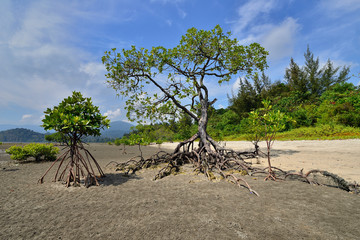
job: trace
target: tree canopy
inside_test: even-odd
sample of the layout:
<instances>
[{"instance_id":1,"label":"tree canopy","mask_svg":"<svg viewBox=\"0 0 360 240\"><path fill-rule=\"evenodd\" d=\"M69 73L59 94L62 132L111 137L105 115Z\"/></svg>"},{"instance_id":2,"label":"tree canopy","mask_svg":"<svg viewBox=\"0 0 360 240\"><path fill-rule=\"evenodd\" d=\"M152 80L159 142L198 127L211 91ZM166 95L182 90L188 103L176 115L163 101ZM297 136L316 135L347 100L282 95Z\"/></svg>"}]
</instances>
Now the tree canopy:
<instances>
[{"instance_id":1,"label":"tree canopy","mask_svg":"<svg viewBox=\"0 0 360 240\"><path fill-rule=\"evenodd\" d=\"M149 165L167 162L168 166L161 170L156 178L160 178L170 174L173 170L178 171L181 164L192 163L198 170L206 175L210 179L214 178L212 173L216 168L223 178L232 177L237 184L241 179L226 174L223 169L240 167L242 158L231 150L226 151L207 133L207 128L210 111L216 100L209 95L209 82L215 82L220 85L238 74L243 74L249 76L256 76L257 72L262 71L267 67L266 59L267 51L257 43L253 43L248 46L240 45L236 38L232 39L230 32L224 33L220 26L216 26L211 30L198 30L192 27L182 37L178 46L173 48L155 47L151 49L138 48L133 46L128 50L123 49L120 53L114 49L106 52L102 59L108 72L107 76L109 85L117 91L119 95L126 97L127 116L131 120L138 118L154 121L168 121L179 117L183 114L189 116L197 126L197 132L186 140L179 143L172 156L158 156L154 159L141 159L135 164L131 162L120 164L119 169L133 172ZM230 155L229 151L234 153L231 159L235 158L240 161L233 164L226 160ZM190 150L196 139L200 139L198 148ZM146 86L154 86L158 91L151 93ZM188 137L191 131L186 131L183 135ZM188 125L189 120L185 120L184 125Z\"/></svg>"},{"instance_id":2,"label":"tree canopy","mask_svg":"<svg viewBox=\"0 0 360 240\"><path fill-rule=\"evenodd\" d=\"M62 101L59 105L54 107L53 109L49 108L44 112L46 114L43 120L43 126L45 130L54 130L60 133L60 137L63 137L68 149L60 156L56 160L39 180L41 184L45 176L58 160L61 160L54 178L55 182L59 173L60 173L59 180L64 179L67 187L69 187L72 181L75 186L79 185L82 180L87 187L93 184L99 185L98 181L90 160L92 159L98 170L100 177L105 176L100 166L90 152L83 147L82 139L87 136L99 136L101 128L109 127L110 120L108 120L106 116L102 116L98 107L93 105L91 99L83 97L81 93L74 91L72 95ZM70 159L63 170L60 172L60 170L64 162L68 159ZM81 154L80 150L85 151L85 157ZM66 180L64 178L67 171Z\"/></svg>"},{"instance_id":3,"label":"tree canopy","mask_svg":"<svg viewBox=\"0 0 360 240\"><path fill-rule=\"evenodd\" d=\"M79 140L87 136L100 136L100 130L104 128L109 127L110 120L108 120L106 116L102 116L100 112L98 107L93 105L91 98L87 98L83 97L81 93L74 91L72 96L64 99L59 105L54 107L53 109L49 108L44 112L46 114L43 120L43 126L45 130L54 130L71 138L75 138Z\"/></svg>"},{"instance_id":4,"label":"tree canopy","mask_svg":"<svg viewBox=\"0 0 360 240\"><path fill-rule=\"evenodd\" d=\"M130 119L143 118L154 120L168 120L170 115L181 112L188 115L196 121L201 120L197 114L196 103L200 103L206 109L216 99L209 99L207 81L216 81L220 84L229 81L232 77L240 72L251 75L258 69L263 70L266 66L266 57L267 53L259 44L255 43L245 46L239 45L237 39L231 39L231 34L222 32L221 26L217 26L209 31L192 28L182 37L178 46L168 49L161 46L150 49L138 48L133 46L128 50L124 49L118 53L115 48L106 52L102 59L107 69L108 82L121 96L128 97L126 103L127 115ZM145 86L150 84L158 88L161 92L151 93L146 91ZM188 99L187 104L183 100Z\"/></svg>"},{"instance_id":5,"label":"tree canopy","mask_svg":"<svg viewBox=\"0 0 360 240\"><path fill-rule=\"evenodd\" d=\"M349 79L348 75L350 71L349 67L344 66L340 71L340 67L334 67L333 63L329 58L324 66L320 69L320 62L318 57L315 59L313 54L308 47L304 55L305 59L305 65L301 68L295 62L292 57L289 66L285 71L285 79L289 85L292 91L297 91L301 93L309 93L309 95L314 97L318 97L325 91L335 84L338 83L343 83Z\"/></svg>"}]
</instances>

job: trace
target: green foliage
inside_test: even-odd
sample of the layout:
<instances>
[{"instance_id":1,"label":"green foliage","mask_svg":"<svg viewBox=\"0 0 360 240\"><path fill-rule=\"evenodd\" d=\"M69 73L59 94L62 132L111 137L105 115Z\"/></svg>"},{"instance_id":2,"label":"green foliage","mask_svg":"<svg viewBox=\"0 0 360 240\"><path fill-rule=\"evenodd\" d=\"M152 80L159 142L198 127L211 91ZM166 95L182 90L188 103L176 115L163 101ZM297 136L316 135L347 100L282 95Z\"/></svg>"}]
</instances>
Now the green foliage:
<instances>
[{"instance_id":1,"label":"green foliage","mask_svg":"<svg viewBox=\"0 0 360 240\"><path fill-rule=\"evenodd\" d=\"M291 90L300 92L305 96L318 97L332 86L337 83L342 83L348 80L350 71L349 67L343 67L339 73L340 67L334 67L333 63L328 59L327 63L320 69L319 58L315 59L313 54L308 47L304 55L305 59L305 66L301 68L296 64L292 58L291 59L289 67L285 70L285 78Z\"/></svg>"},{"instance_id":2,"label":"green foliage","mask_svg":"<svg viewBox=\"0 0 360 240\"><path fill-rule=\"evenodd\" d=\"M91 98L84 98L80 92L76 92L74 91L72 96L66 98L57 106L52 109L48 108L44 113L46 114L43 120L43 126L45 130L51 130L53 129L62 135L69 139L78 141L87 136L100 136L100 130L106 127L109 127L109 121L106 117L101 115L98 107L92 104Z\"/></svg>"},{"instance_id":3,"label":"green foliage","mask_svg":"<svg viewBox=\"0 0 360 240\"><path fill-rule=\"evenodd\" d=\"M323 124L327 123L340 124L356 127L360 127L360 89L352 84L350 83L342 83L335 85L330 89L325 92L320 98L321 102L318 109L318 115L320 116L318 122Z\"/></svg>"},{"instance_id":4,"label":"green foliage","mask_svg":"<svg viewBox=\"0 0 360 240\"><path fill-rule=\"evenodd\" d=\"M12 159L17 160L26 160L30 158L34 158L35 161L42 161L40 160L52 161L56 159L56 155L59 153L59 149L55 147L51 144L30 143L30 144L23 146L23 147L15 145L6 150L6 153L10 154Z\"/></svg>"},{"instance_id":5,"label":"green foliage","mask_svg":"<svg viewBox=\"0 0 360 240\"><path fill-rule=\"evenodd\" d=\"M115 48L106 52L102 59L108 72L107 76L109 85L113 87L121 96L128 97L126 102L127 116L130 120L141 119L148 119L154 122L159 121L168 122L175 113L177 118L181 112L188 115L195 120L199 120L196 114L197 109L194 104L196 101L207 109L208 102L208 91L203 79L216 80L218 84L229 81L231 77L241 72L250 75L257 70L263 70L266 66L266 57L267 53L257 42L247 46L240 45L237 39L231 39L231 33L224 33L219 25L209 31L190 28L182 38L178 46L167 49L161 46L148 49L132 47L128 50L124 49L117 53ZM146 90L145 85L154 85L161 91L150 95ZM186 105L182 104L182 99L192 99L192 105ZM157 81L158 75L167 76L167 81Z\"/></svg>"},{"instance_id":6,"label":"green foliage","mask_svg":"<svg viewBox=\"0 0 360 240\"><path fill-rule=\"evenodd\" d=\"M209 118L208 129L209 135L211 135L214 139L218 140L222 140L224 136L230 135L239 132L239 127L238 123L239 121L239 117L233 110L229 109L220 109L218 110L213 110L210 117Z\"/></svg>"},{"instance_id":7,"label":"green foliage","mask_svg":"<svg viewBox=\"0 0 360 240\"><path fill-rule=\"evenodd\" d=\"M283 132L278 134L278 139L285 140L322 140L341 139L345 139L360 138L360 128L356 128L347 126L339 125L327 124L323 124L325 125L321 125L309 127L302 127L289 131Z\"/></svg>"},{"instance_id":8,"label":"green foliage","mask_svg":"<svg viewBox=\"0 0 360 240\"><path fill-rule=\"evenodd\" d=\"M239 115L240 119L246 117L249 112L258 108L261 107L261 100L267 98L268 92L271 84L268 75L267 77L263 71L260 79L257 74L253 76L252 82L246 78L240 79L240 83L239 90L236 96L229 98L229 108Z\"/></svg>"},{"instance_id":9,"label":"green foliage","mask_svg":"<svg viewBox=\"0 0 360 240\"><path fill-rule=\"evenodd\" d=\"M62 133L58 132L56 133L45 135L45 140L49 142L64 143L65 143L69 142L69 138L65 135Z\"/></svg>"},{"instance_id":10,"label":"green foliage","mask_svg":"<svg viewBox=\"0 0 360 240\"><path fill-rule=\"evenodd\" d=\"M306 105L299 105L295 107L293 111L288 114L296 121L296 125L301 126L306 126L306 127L315 125L315 124L317 121L317 106L313 104L310 104ZM292 128L289 126L285 129L288 130Z\"/></svg>"},{"instance_id":11,"label":"green foliage","mask_svg":"<svg viewBox=\"0 0 360 240\"><path fill-rule=\"evenodd\" d=\"M180 116L181 116L179 120L175 126L173 126L173 129L170 128L171 131L175 133L174 134L173 139L169 139L168 137L163 140L182 140L189 139L194 133L195 135L196 129L192 126L194 126L191 117L185 114L181 114Z\"/></svg>"},{"instance_id":12,"label":"green foliage","mask_svg":"<svg viewBox=\"0 0 360 240\"><path fill-rule=\"evenodd\" d=\"M271 145L271 144L275 139L277 133L282 131L286 129L286 124L293 121L292 118L278 110L277 111L272 109L272 106L269 101L264 100L262 103L264 107L251 112L250 112L248 120L248 134L249 139L253 142L257 142L261 140L264 140Z\"/></svg>"},{"instance_id":13,"label":"green foliage","mask_svg":"<svg viewBox=\"0 0 360 240\"><path fill-rule=\"evenodd\" d=\"M143 145L147 145L151 143L158 143L158 144L162 143L166 141L173 141L174 137L174 132L171 131L168 124L160 124L144 125L138 124L133 130L133 132L121 138L120 143L127 145L135 145L139 144Z\"/></svg>"},{"instance_id":14,"label":"green foliage","mask_svg":"<svg viewBox=\"0 0 360 240\"><path fill-rule=\"evenodd\" d=\"M268 166L269 175L266 179L272 178L274 181L276 178L275 174L272 170L270 157L270 153L272 145L275 140L276 134L286 128L286 123L292 121L290 117L283 113L278 110L273 110L270 101L264 100L262 103L264 107L254 111L249 114L249 140L252 141L255 146L255 152L258 153L258 142L262 139L266 141L267 149Z\"/></svg>"}]
</instances>

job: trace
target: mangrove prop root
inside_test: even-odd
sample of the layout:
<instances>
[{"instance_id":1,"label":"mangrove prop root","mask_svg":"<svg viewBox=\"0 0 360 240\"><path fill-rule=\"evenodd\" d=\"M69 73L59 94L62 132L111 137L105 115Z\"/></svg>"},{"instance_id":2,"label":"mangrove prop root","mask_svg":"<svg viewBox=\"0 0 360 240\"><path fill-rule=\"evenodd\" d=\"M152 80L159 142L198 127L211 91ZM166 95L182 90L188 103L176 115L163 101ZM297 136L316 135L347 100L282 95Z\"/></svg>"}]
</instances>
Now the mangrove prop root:
<instances>
[{"instance_id":1,"label":"mangrove prop root","mask_svg":"<svg viewBox=\"0 0 360 240\"><path fill-rule=\"evenodd\" d=\"M98 178L95 173L94 169L97 169L100 178L105 176L105 175L100 166L96 160L93 156L81 143L72 148L67 150L54 161L44 174L38 181L38 183L43 183L45 177L48 173L54 166L58 162L60 162L55 174L54 181L65 181L66 187L68 187L72 184L75 186L79 186L82 179L85 186L88 187L91 185L99 185ZM93 168L92 163L94 164L96 168ZM62 168L63 164L66 167ZM67 161L65 165L64 163Z\"/></svg>"}]
</instances>

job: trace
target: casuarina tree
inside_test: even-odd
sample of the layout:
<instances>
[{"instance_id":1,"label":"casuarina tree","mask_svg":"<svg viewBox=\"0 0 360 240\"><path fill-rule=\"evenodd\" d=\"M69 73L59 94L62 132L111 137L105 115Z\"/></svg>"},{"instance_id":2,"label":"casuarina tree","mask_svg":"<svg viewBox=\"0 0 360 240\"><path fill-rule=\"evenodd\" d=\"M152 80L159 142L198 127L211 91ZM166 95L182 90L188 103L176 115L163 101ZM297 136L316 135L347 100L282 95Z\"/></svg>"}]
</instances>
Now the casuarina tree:
<instances>
[{"instance_id":1,"label":"casuarina tree","mask_svg":"<svg viewBox=\"0 0 360 240\"><path fill-rule=\"evenodd\" d=\"M94 163L98 171L100 177L105 176L101 168L91 153L83 146L83 139L87 136L101 136L100 130L109 127L110 120L108 120L106 116L102 116L98 107L93 105L91 99L83 97L81 93L74 91L72 96L64 99L59 105L54 107L53 109L49 108L44 112L46 114L43 120L43 126L45 130L54 130L63 136L66 141L64 141L67 149L61 156L57 158L51 166L39 180L41 184L45 176L54 165L56 162L60 161L58 168L55 175L54 181L59 180L65 180L67 188L72 183L75 185L79 185L82 180L86 186L93 184L99 185L97 177L91 164L91 160ZM60 168L66 166L62 169Z\"/></svg>"},{"instance_id":2,"label":"casuarina tree","mask_svg":"<svg viewBox=\"0 0 360 240\"><path fill-rule=\"evenodd\" d=\"M209 86L214 86L214 82L219 85L225 82L229 82L233 77L241 74L249 76L253 75L267 67L266 61L267 51L256 42L246 46L240 45L237 39L231 37L231 32L225 33L219 25L213 29L208 31L191 28L181 39L179 45L173 48L166 48L161 46L148 49L133 47L118 52L115 48L106 52L102 59L108 72L107 76L109 85L115 89L120 95L126 98L127 115L132 121L136 118L143 118L147 120L160 121L167 120L176 115L185 114L191 117L198 126L198 131L188 139L179 143L173 154L161 159L169 164L156 177L162 177L179 168L179 165L189 162L194 164L198 170L211 178L213 170L217 170L220 174L226 176L223 171L229 168L238 168L242 163L233 151L223 149L207 132L208 112L216 100L209 95ZM121 165L124 170L130 171L136 171L144 166L148 166L148 162L143 159L136 164ZM195 140L199 140L199 146L195 149L191 148ZM149 86L157 89L156 93L150 94ZM154 161L156 165L160 161Z\"/></svg>"}]
</instances>

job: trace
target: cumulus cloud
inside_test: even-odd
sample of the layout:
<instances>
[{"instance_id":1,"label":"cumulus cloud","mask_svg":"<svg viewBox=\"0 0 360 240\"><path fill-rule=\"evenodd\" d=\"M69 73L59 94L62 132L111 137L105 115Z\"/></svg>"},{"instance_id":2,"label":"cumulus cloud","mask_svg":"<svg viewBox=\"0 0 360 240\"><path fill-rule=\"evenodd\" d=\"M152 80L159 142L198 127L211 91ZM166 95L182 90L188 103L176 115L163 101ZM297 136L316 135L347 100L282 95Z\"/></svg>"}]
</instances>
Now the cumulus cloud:
<instances>
[{"instance_id":1,"label":"cumulus cloud","mask_svg":"<svg viewBox=\"0 0 360 240\"><path fill-rule=\"evenodd\" d=\"M296 39L296 35L300 27L296 20L290 17L285 20L279 25L275 26L271 29L262 37L261 42L265 49L269 51L269 55L270 59L277 60L287 57L292 55Z\"/></svg>"},{"instance_id":2,"label":"cumulus cloud","mask_svg":"<svg viewBox=\"0 0 360 240\"><path fill-rule=\"evenodd\" d=\"M8 1L2 2L0 13L1 17L0 25L1 29L0 48L1 55L0 62L1 81L0 94L0 106L6 107L13 106L20 108L26 108L35 113L33 117L38 120L44 109L56 105L75 90L83 92L86 96L103 96L108 90L105 84L105 68L101 63L93 60L90 53L84 51L76 44L77 36L72 34L71 23L76 20L76 10L67 9L68 5L64 4L59 5L55 2L38 0L30 2L19 11L14 11L18 8L16 1ZM29 122L33 119L24 114L22 121ZM37 111L39 116L34 116ZM6 17L3 22L3 15Z\"/></svg>"},{"instance_id":3,"label":"cumulus cloud","mask_svg":"<svg viewBox=\"0 0 360 240\"><path fill-rule=\"evenodd\" d=\"M232 30L236 36L247 36L239 40L240 44L249 44L253 42L258 42L264 46L267 51L269 51L269 58L272 60L279 60L292 54L296 39L296 35L301 27L293 17L289 17L280 21L273 22L269 21L269 17L273 10L276 10L278 2L275 0L265 1L267 0L251 0L238 8L238 18L233 25Z\"/></svg>"},{"instance_id":4,"label":"cumulus cloud","mask_svg":"<svg viewBox=\"0 0 360 240\"><path fill-rule=\"evenodd\" d=\"M107 116L110 120L115 120L121 116L121 109L119 108L117 109L116 109L112 111L113 110L109 110L103 114L105 115L103 116Z\"/></svg>"},{"instance_id":5,"label":"cumulus cloud","mask_svg":"<svg viewBox=\"0 0 360 240\"><path fill-rule=\"evenodd\" d=\"M240 33L248 27L252 25L253 25L253 21L261 14L268 13L275 7L275 0L250 0L245 4L240 7L239 8L237 12L239 17L237 21L235 23L233 27L233 30L235 34Z\"/></svg>"}]
</instances>

